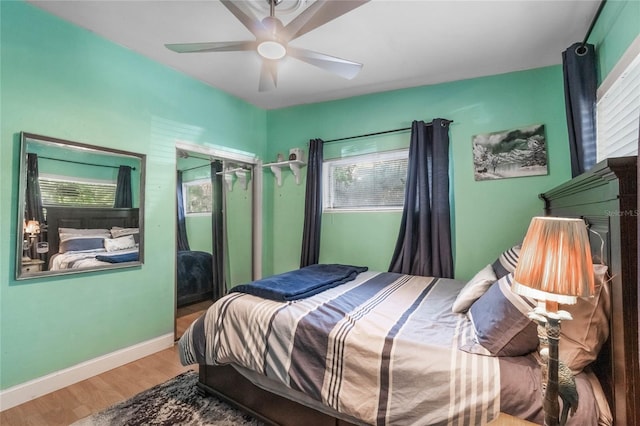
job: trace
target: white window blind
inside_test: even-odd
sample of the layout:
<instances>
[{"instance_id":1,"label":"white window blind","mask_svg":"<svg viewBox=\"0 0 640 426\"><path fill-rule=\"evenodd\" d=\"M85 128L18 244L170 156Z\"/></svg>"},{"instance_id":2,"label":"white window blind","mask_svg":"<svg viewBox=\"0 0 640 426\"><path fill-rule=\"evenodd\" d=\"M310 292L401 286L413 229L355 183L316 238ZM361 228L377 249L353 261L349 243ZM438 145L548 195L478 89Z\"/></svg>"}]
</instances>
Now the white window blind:
<instances>
[{"instance_id":1,"label":"white window blind","mask_svg":"<svg viewBox=\"0 0 640 426\"><path fill-rule=\"evenodd\" d=\"M600 161L606 158L625 156L637 154L640 119L640 55L639 53L600 98L597 103L597 160Z\"/></svg>"},{"instance_id":2,"label":"white window blind","mask_svg":"<svg viewBox=\"0 0 640 426\"><path fill-rule=\"evenodd\" d=\"M407 172L408 150L399 150L362 155L325 161L323 169L323 211L380 210L393 210L402 209L404 202L404 195Z\"/></svg>"},{"instance_id":3,"label":"white window blind","mask_svg":"<svg viewBox=\"0 0 640 426\"><path fill-rule=\"evenodd\" d=\"M67 206L90 207L113 207L115 199L116 184L111 182L82 181L75 178L72 180L47 176L39 176L39 182L43 206Z\"/></svg>"}]
</instances>

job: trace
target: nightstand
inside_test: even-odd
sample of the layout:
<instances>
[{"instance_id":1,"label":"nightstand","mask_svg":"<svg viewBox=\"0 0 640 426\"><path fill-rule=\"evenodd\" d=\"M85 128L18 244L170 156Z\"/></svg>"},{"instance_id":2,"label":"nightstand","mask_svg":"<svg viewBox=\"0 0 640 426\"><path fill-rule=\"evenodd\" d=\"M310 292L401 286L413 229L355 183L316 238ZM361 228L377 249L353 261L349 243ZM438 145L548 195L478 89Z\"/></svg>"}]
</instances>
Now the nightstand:
<instances>
[{"instance_id":1,"label":"nightstand","mask_svg":"<svg viewBox=\"0 0 640 426\"><path fill-rule=\"evenodd\" d=\"M33 259L26 261L22 261L21 266L23 275L24 274L26 274L38 272L42 271L43 267L44 261L39 259Z\"/></svg>"}]
</instances>

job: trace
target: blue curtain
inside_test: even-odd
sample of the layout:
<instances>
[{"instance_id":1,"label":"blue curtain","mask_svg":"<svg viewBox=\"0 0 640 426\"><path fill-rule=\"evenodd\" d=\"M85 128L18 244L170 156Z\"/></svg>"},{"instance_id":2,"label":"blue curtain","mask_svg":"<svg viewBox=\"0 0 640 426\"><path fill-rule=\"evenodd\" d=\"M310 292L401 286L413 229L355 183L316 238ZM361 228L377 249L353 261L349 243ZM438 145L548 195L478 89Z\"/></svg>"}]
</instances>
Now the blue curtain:
<instances>
[{"instance_id":1,"label":"blue curtain","mask_svg":"<svg viewBox=\"0 0 640 426\"><path fill-rule=\"evenodd\" d=\"M225 257L223 206L224 199L223 194L223 177L221 173L223 169L223 165L221 161L217 160L211 163L212 201L212 261L213 283L213 300L215 301L226 294L226 280L224 267Z\"/></svg>"},{"instance_id":2,"label":"blue curtain","mask_svg":"<svg viewBox=\"0 0 640 426\"><path fill-rule=\"evenodd\" d=\"M563 66L565 101L569 142L570 148L572 177L577 176L590 169L596 162L596 101L597 79L595 46L589 44L575 43L563 52Z\"/></svg>"},{"instance_id":3,"label":"blue curtain","mask_svg":"<svg viewBox=\"0 0 640 426\"><path fill-rule=\"evenodd\" d=\"M320 241L322 210L322 175L323 153L323 141L320 139L311 139L309 145L309 150L307 168L304 221L302 245L300 265L301 268L307 266L318 263L320 251Z\"/></svg>"},{"instance_id":4,"label":"blue curtain","mask_svg":"<svg viewBox=\"0 0 640 426\"><path fill-rule=\"evenodd\" d=\"M41 191L39 181L38 159L37 154L29 153L27 156L27 176L25 208L25 220L37 220L41 225L45 223L42 202Z\"/></svg>"},{"instance_id":5,"label":"blue curtain","mask_svg":"<svg viewBox=\"0 0 640 426\"><path fill-rule=\"evenodd\" d=\"M430 124L426 124L422 121L413 121L411 129L411 137L404 206L400 229L389 271L415 275L453 278L453 262L451 244L449 189L449 120L436 119Z\"/></svg>"},{"instance_id":6,"label":"blue curtain","mask_svg":"<svg viewBox=\"0 0 640 426\"><path fill-rule=\"evenodd\" d=\"M132 208L132 195L131 172L131 167L127 166L121 165L118 172L116 190L114 208Z\"/></svg>"},{"instance_id":7,"label":"blue curtain","mask_svg":"<svg viewBox=\"0 0 640 426\"><path fill-rule=\"evenodd\" d=\"M182 171L177 171L177 251L188 251L190 250L186 228L186 223L182 183L183 180L182 175Z\"/></svg>"}]
</instances>

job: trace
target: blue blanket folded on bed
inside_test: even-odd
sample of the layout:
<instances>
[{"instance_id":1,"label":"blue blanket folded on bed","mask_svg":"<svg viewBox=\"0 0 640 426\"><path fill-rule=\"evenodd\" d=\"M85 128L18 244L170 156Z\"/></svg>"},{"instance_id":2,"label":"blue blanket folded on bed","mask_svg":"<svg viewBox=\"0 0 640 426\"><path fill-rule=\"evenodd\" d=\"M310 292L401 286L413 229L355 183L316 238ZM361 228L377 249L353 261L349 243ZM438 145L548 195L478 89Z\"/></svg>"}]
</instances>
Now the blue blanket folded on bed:
<instances>
[{"instance_id":1,"label":"blue blanket folded on bed","mask_svg":"<svg viewBox=\"0 0 640 426\"><path fill-rule=\"evenodd\" d=\"M264 298L279 301L290 301L305 298L353 280L359 273L367 271L368 267L363 267L335 264L316 264L292 271L276 275L249 283L233 287L230 291L250 294Z\"/></svg>"},{"instance_id":2,"label":"blue blanket folded on bed","mask_svg":"<svg viewBox=\"0 0 640 426\"><path fill-rule=\"evenodd\" d=\"M125 262L138 261L138 252L133 252L131 253L127 253L115 255L96 255L96 259L100 261L111 263L120 263Z\"/></svg>"}]
</instances>

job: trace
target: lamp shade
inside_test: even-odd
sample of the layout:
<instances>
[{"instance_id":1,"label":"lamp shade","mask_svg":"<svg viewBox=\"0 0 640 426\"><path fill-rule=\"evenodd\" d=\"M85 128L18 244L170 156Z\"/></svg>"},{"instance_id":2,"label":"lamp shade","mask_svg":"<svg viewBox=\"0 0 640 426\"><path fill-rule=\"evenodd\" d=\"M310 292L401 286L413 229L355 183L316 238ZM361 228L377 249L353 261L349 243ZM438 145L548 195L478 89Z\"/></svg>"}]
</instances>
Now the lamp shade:
<instances>
[{"instance_id":1,"label":"lamp shade","mask_svg":"<svg viewBox=\"0 0 640 426\"><path fill-rule=\"evenodd\" d=\"M25 233L31 234L31 235L40 233L40 225L38 221L34 220L29 220L26 224L24 229Z\"/></svg>"},{"instance_id":2,"label":"lamp shade","mask_svg":"<svg viewBox=\"0 0 640 426\"><path fill-rule=\"evenodd\" d=\"M521 248L519 259L514 275L515 282L512 288L516 293L528 296L541 301L548 301L563 304L575 304L578 297L589 297L594 295L594 277L590 246L586 226L583 220L579 219L551 217L533 217Z\"/></svg>"}]
</instances>

